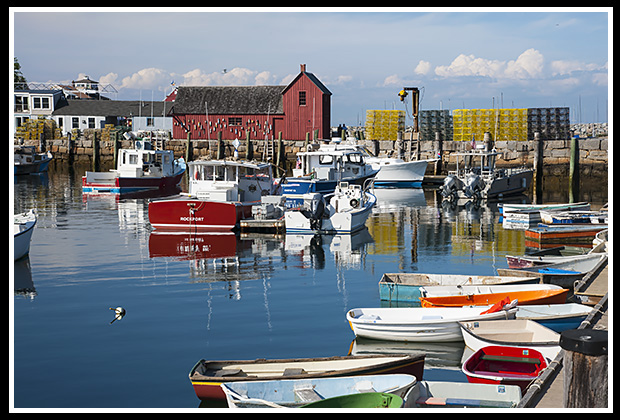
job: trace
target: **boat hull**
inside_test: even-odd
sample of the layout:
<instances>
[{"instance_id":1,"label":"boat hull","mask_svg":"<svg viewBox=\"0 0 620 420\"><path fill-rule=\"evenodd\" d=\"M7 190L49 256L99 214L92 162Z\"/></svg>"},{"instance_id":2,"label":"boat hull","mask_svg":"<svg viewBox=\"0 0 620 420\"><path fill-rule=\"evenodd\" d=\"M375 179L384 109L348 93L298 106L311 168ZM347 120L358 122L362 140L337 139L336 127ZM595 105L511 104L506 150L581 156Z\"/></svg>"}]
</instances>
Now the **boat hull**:
<instances>
[{"instance_id":1,"label":"boat hull","mask_svg":"<svg viewBox=\"0 0 620 420\"><path fill-rule=\"evenodd\" d=\"M510 347L490 346L476 352L469 357L462 366L462 370L470 383L492 384L515 385L520 387L524 393L532 380L533 380L547 367L547 363L542 355L537 350Z\"/></svg>"},{"instance_id":2,"label":"boat hull","mask_svg":"<svg viewBox=\"0 0 620 420\"><path fill-rule=\"evenodd\" d=\"M486 284L532 284L537 283L541 280L535 276L530 277L512 276L475 276L444 274L398 273L385 273L379 282L379 291L380 299L386 301L391 301L412 302L419 303L422 296L422 287L427 286L436 286Z\"/></svg>"},{"instance_id":3,"label":"boat hull","mask_svg":"<svg viewBox=\"0 0 620 420\"><path fill-rule=\"evenodd\" d=\"M99 182L89 182L86 175L82 179L82 189L83 193L87 193L102 194L106 193L111 194L122 194L148 190L165 190L176 186L180 183L185 171L184 170L168 177L125 177L117 176L112 179Z\"/></svg>"},{"instance_id":4,"label":"boat hull","mask_svg":"<svg viewBox=\"0 0 620 420\"><path fill-rule=\"evenodd\" d=\"M18 175L33 174L37 173L46 172L51 161L53 157L47 157L33 163L23 164L14 165L14 175Z\"/></svg>"},{"instance_id":5,"label":"boat hull","mask_svg":"<svg viewBox=\"0 0 620 420\"><path fill-rule=\"evenodd\" d=\"M534 349L540 353L549 360L553 360L557 355L560 350L559 344L560 334L552 330L541 325L535 321L526 319L513 319L511 320L498 320L496 324L488 322L460 322L459 324L466 347L471 351L475 352L488 346L508 346L516 348L529 349Z\"/></svg>"},{"instance_id":6,"label":"boat hull","mask_svg":"<svg viewBox=\"0 0 620 420\"><path fill-rule=\"evenodd\" d=\"M558 226L548 226L542 224L536 227L529 228L525 231L524 235L527 240L543 244L558 243L565 243L570 240L570 243L591 243L597 233L608 228L608 225L600 224L590 224L586 226L566 226L562 225Z\"/></svg>"},{"instance_id":7,"label":"boat hull","mask_svg":"<svg viewBox=\"0 0 620 420\"><path fill-rule=\"evenodd\" d=\"M230 231L237 228L240 220L251 217L252 206L259 203L221 202L201 200L182 196L178 197L151 201L148 207L149 221L155 230L194 231Z\"/></svg>"},{"instance_id":8,"label":"boat hull","mask_svg":"<svg viewBox=\"0 0 620 420\"><path fill-rule=\"evenodd\" d=\"M289 380L285 379L270 381L226 382L221 385L226 397L229 408L297 407L317 400L364 392L371 390L378 392L388 392L404 399L415 384L417 380L413 375L391 374L389 375L369 375L333 378L324 378Z\"/></svg>"},{"instance_id":9,"label":"boat hull","mask_svg":"<svg viewBox=\"0 0 620 420\"><path fill-rule=\"evenodd\" d=\"M568 303L556 305L519 305L519 309L517 313L516 319L527 319L532 320L549 329L558 333L571 329L577 329L586 318L592 310L592 307L586 305L574 303Z\"/></svg>"},{"instance_id":10,"label":"boat hull","mask_svg":"<svg viewBox=\"0 0 620 420\"><path fill-rule=\"evenodd\" d=\"M511 408L516 406L522 398L521 388L516 386L502 385L479 384L452 382L430 381L418 381L408 396L408 406L415 407L433 407L456 408L466 407L477 408Z\"/></svg>"},{"instance_id":11,"label":"boat hull","mask_svg":"<svg viewBox=\"0 0 620 420\"><path fill-rule=\"evenodd\" d=\"M14 233L14 261L18 260L24 257L29 254L32 235L37 221L36 216L32 215L27 221L25 219L24 228L18 232Z\"/></svg>"},{"instance_id":12,"label":"boat hull","mask_svg":"<svg viewBox=\"0 0 620 420\"><path fill-rule=\"evenodd\" d=\"M380 164L378 172L373 181L373 185L378 188L416 188L421 187L429 160L419 160L418 161L387 163Z\"/></svg>"},{"instance_id":13,"label":"boat hull","mask_svg":"<svg viewBox=\"0 0 620 420\"><path fill-rule=\"evenodd\" d=\"M242 361L218 361L212 362L201 360L190 370L189 377L197 397L202 400L221 400L226 398L220 385L225 382L242 382L249 381L291 379L326 378L362 375L393 374L405 374L415 376L417 380L423 378L425 354L419 354L380 356L352 356L298 359L276 359L268 360L262 359ZM236 368L236 375L216 376L210 374L211 365L216 367L241 366L249 366L256 365L267 367L273 366L273 371L288 368L292 370L301 368L307 372L296 371L285 376L281 373L243 376L242 369ZM314 365L313 370L308 367Z\"/></svg>"},{"instance_id":14,"label":"boat hull","mask_svg":"<svg viewBox=\"0 0 620 420\"><path fill-rule=\"evenodd\" d=\"M517 299L519 303L524 305L555 304L565 303L569 290L559 287L555 288L545 288L525 290L512 289L504 291L496 287L496 292L489 293L459 294L436 296L428 296L420 298L421 306L426 308L437 307L447 307L478 306L493 305L507 298L511 300Z\"/></svg>"},{"instance_id":15,"label":"boat hull","mask_svg":"<svg viewBox=\"0 0 620 420\"><path fill-rule=\"evenodd\" d=\"M517 312L516 308L507 311L503 310L482 315L483 310L479 308L374 308L370 309L358 308L347 312L346 318L356 337L362 337L377 340L415 342L459 342L463 340L458 321L496 320L513 318Z\"/></svg>"}]
</instances>

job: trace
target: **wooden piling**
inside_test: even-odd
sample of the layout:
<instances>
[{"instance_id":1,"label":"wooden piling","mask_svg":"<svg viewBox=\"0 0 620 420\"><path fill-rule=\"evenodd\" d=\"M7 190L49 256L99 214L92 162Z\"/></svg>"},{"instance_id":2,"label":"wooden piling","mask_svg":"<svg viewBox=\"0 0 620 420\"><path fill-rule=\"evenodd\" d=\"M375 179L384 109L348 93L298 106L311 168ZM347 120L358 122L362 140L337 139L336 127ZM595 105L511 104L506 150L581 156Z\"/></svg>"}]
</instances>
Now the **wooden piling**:
<instances>
[{"instance_id":1,"label":"wooden piling","mask_svg":"<svg viewBox=\"0 0 620 420\"><path fill-rule=\"evenodd\" d=\"M579 201L579 146L577 137L573 137L571 140L570 156L569 173L569 202L573 203Z\"/></svg>"},{"instance_id":2,"label":"wooden piling","mask_svg":"<svg viewBox=\"0 0 620 420\"><path fill-rule=\"evenodd\" d=\"M539 132L534 132L534 163L535 167L534 178L534 192L533 196L535 204L542 204L542 200L543 184L542 180L543 176L544 147L542 139Z\"/></svg>"},{"instance_id":3,"label":"wooden piling","mask_svg":"<svg viewBox=\"0 0 620 420\"><path fill-rule=\"evenodd\" d=\"M564 400L563 404L565 408L603 408L608 407L608 331L596 329L574 329L562 332L560 339L560 345L565 351L563 362L564 366Z\"/></svg>"}]
</instances>

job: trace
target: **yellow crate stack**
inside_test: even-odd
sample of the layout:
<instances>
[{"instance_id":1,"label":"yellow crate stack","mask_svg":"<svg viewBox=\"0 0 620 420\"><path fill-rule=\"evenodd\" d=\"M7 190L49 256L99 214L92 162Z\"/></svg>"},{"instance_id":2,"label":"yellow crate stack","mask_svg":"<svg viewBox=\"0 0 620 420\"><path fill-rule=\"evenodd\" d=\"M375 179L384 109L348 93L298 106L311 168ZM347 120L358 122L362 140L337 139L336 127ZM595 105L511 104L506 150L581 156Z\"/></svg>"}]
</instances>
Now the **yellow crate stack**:
<instances>
[{"instance_id":1,"label":"yellow crate stack","mask_svg":"<svg viewBox=\"0 0 620 420\"><path fill-rule=\"evenodd\" d=\"M370 140L397 140L399 131L405 131L405 112L397 110L367 110L366 115L366 125L365 123L366 138Z\"/></svg>"},{"instance_id":2,"label":"yellow crate stack","mask_svg":"<svg viewBox=\"0 0 620 420\"><path fill-rule=\"evenodd\" d=\"M527 140L527 109L457 109L453 111L453 140L458 141L482 141L484 137L484 132L489 132L495 140Z\"/></svg>"}]
</instances>

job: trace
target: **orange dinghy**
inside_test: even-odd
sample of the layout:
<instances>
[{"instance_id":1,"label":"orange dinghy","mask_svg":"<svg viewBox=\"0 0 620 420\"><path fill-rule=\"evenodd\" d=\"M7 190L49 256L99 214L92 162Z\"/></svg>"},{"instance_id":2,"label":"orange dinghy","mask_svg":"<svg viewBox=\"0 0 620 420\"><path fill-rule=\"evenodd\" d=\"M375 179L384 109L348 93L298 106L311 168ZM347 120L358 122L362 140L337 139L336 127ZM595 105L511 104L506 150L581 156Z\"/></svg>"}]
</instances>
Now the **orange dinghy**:
<instances>
[{"instance_id":1,"label":"orange dinghy","mask_svg":"<svg viewBox=\"0 0 620 420\"><path fill-rule=\"evenodd\" d=\"M541 284L533 285L495 285L447 286L425 287L420 298L422 307L449 307L493 305L506 299L515 300L521 305L558 304L565 303L569 290L556 285Z\"/></svg>"}]
</instances>

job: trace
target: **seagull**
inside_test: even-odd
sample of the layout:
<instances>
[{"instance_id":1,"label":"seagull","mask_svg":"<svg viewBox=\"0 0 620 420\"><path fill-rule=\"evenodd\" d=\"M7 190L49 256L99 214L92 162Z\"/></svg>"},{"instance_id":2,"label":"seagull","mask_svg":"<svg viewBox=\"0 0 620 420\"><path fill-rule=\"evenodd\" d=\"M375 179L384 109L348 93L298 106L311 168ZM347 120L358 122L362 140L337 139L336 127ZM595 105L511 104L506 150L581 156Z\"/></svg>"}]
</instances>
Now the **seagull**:
<instances>
[{"instance_id":1,"label":"seagull","mask_svg":"<svg viewBox=\"0 0 620 420\"><path fill-rule=\"evenodd\" d=\"M110 323L111 325L114 321L119 320L121 320L126 313L125 309L121 307L118 307L114 308L109 308L110 310L114 310L115 312L115 317Z\"/></svg>"}]
</instances>

